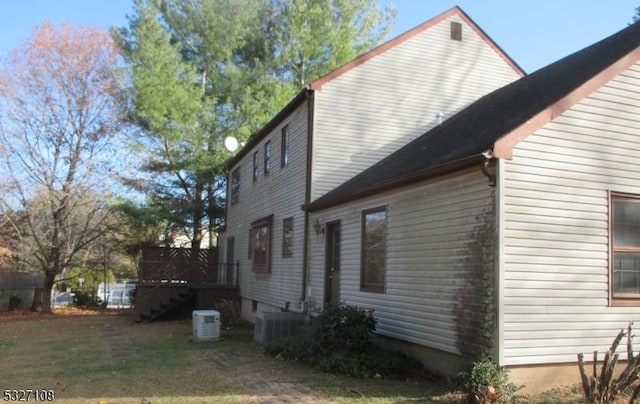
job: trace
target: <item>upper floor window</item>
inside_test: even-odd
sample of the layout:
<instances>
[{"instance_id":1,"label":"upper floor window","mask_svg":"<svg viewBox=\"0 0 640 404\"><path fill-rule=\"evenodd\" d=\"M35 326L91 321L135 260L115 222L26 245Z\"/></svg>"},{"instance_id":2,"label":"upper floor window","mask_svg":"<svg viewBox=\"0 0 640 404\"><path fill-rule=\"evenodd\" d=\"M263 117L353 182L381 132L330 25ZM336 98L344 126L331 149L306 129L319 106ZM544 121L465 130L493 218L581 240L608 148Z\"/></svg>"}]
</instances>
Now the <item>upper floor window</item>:
<instances>
[{"instance_id":1,"label":"upper floor window","mask_svg":"<svg viewBox=\"0 0 640 404\"><path fill-rule=\"evenodd\" d=\"M629 195L611 193L611 233L612 243L611 247L612 279L612 297L620 298L640 299L640 197ZM640 300L636 301L640 305Z\"/></svg>"},{"instance_id":2,"label":"upper floor window","mask_svg":"<svg viewBox=\"0 0 640 404\"><path fill-rule=\"evenodd\" d=\"M239 202L240 182L240 169L238 168L232 172L231 179L231 186L230 184L231 192L231 203L232 205Z\"/></svg>"},{"instance_id":3,"label":"upper floor window","mask_svg":"<svg viewBox=\"0 0 640 404\"><path fill-rule=\"evenodd\" d=\"M272 244L272 224L273 216L269 216L269 217L261 219L253 223L250 234L251 235L252 261L252 270L255 272L270 272Z\"/></svg>"},{"instance_id":4,"label":"upper floor window","mask_svg":"<svg viewBox=\"0 0 640 404\"><path fill-rule=\"evenodd\" d=\"M386 250L387 228L387 212L385 207L381 207L362 212L361 260L361 289L376 292L384 292L385 287L386 269Z\"/></svg>"},{"instance_id":5,"label":"upper floor window","mask_svg":"<svg viewBox=\"0 0 640 404\"><path fill-rule=\"evenodd\" d=\"M282 128L281 133L281 168L287 167L289 160L289 125L287 125Z\"/></svg>"},{"instance_id":6,"label":"upper floor window","mask_svg":"<svg viewBox=\"0 0 640 404\"><path fill-rule=\"evenodd\" d=\"M282 251L282 257L291 257L293 254L293 217L283 219L283 228Z\"/></svg>"},{"instance_id":7,"label":"upper floor window","mask_svg":"<svg viewBox=\"0 0 640 404\"><path fill-rule=\"evenodd\" d=\"M270 172L271 168L271 156L272 154L271 141L267 141L264 146L264 173L267 174Z\"/></svg>"},{"instance_id":8,"label":"upper floor window","mask_svg":"<svg viewBox=\"0 0 640 404\"><path fill-rule=\"evenodd\" d=\"M253 180L254 182L257 181L258 176L259 172L259 153L257 150L253 155Z\"/></svg>"}]
</instances>

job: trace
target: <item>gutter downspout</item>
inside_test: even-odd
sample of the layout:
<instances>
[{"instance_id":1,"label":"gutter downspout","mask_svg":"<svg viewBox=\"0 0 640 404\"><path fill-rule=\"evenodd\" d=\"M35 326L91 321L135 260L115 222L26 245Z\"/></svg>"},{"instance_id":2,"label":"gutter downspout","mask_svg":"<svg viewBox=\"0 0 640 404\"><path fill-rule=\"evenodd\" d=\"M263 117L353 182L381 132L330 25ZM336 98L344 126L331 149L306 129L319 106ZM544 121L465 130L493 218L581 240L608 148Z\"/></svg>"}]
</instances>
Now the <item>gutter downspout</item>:
<instances>
[{"instance_id":1,"label":"gutter downspout","mask_svg":"<svg viewBox=\"0 0 640 404\"><path fill-rule=\"evenodd\" d=\"M494 158L496 161L496 182L495 193L496 215L495 213L496 243L495 251L496 257L495 264L496 268L495 285L495 302L496 324L495 329L496 335L494 341L494 362L500 366L505 366L505 354L504 350L505 344L504 330L505 306L505 297L504 284L503 280L505 276L505 253L504 249L505 241L505 162L503 159L498 159Z\"/></svg>"},{"instance_id":2,"label":"gutter downspout","mask_svg":"<svg viewBox=\"0 0 640 404\"><path fill-rule=\"evenodd\" d=\"M314 90L308 89L307 92L307 139L306 162L306 175L305 198L305 206L310 203L311 195L312 167L313 145L314 113ZM309 244L310 214L305 209L303 246L303 263L302 274L301 295L300 300L303 306L302 311L307 312L306 300L307 280L309 273Z\"/></svg>"},{"instance_id":3,"label":"gutter downspout","mask_svg":"<svg viewBox=\"0 0 640 404\"><path fill-rule=\"evenodd\" d=\"M494 313L495 317L493 345L491 355L493 362L500 366L504 366L504 292L503 287L504 270L505 264L503 250L505 234L504 233L504 196L505 186L504 175L505 169L504 164L504 160L495 157L493 150L490 149L482 153L485 159L482 163L481 168L482 172L489 180L489 186L494 188L494 226L495 230L494 239L495 244L493 249L494 259L493 267L494 273Z\"/></svg>"}]
</instances>

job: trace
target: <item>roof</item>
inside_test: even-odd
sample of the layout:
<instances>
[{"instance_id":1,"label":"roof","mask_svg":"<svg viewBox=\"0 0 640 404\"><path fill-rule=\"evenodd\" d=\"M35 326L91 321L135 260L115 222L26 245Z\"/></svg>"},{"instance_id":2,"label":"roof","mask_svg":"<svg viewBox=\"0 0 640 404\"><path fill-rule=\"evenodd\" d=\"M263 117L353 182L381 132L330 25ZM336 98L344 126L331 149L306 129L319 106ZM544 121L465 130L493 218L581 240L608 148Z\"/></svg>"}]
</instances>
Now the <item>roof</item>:
<instances>
[{"instance_id":1,"label":"roof","mask_svg":"<svg viewBox=\"0 0 640 404\"><path fill-rule=\"evenodd\" d=\"M274 129L308 98L313 96L313 91L321 89L324 85L384 52L395 47L456 14L461 18L492 48L521 76L525 74L521 67L502 50L468 15L458 5L454 7L373 49L310 83L307 87L298 93L281 111L256 133L252 135L246 145L234 156L227 163L227 168L231 169Z\"/></svg>"},{"instance_id":2,"label":"roof","mask_svg":"<svg viewBox=\"0 0 640 404\"><path fill-rule=\"evenodd\" d=\"M484 96L444 122L341 185L304 207L308 211L315 211L347 202L439 175L473 164L482 158L482 153L491 150L496 157L511 158L511 150L516 144L534 131L560 114L640 59L640 21L609 37Z\"/></svg>"}]
</instances>

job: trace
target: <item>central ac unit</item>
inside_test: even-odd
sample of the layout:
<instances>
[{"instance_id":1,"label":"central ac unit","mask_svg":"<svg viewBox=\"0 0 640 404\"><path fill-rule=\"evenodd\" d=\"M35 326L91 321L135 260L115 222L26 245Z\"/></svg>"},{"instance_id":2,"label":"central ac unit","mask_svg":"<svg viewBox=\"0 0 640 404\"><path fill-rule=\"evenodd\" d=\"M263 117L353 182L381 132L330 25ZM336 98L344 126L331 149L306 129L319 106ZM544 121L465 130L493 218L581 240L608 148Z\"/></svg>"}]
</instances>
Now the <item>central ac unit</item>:
<instances>
[{"instance_id":1,"label":"central ac unit","mask_svg":"<svg viewBox=\"0 0 640 404\"><path fill-rule=\"evenodd\" d=\"M192 314L193 326L193 341L216 341L220 336L220 312L213 310L194 310Z\"/></svg>"},{"instance_id":2,"label":"central ac unit","mask_svg":"<svg viewBox=\"0 0 640 404\"><path fill-rule=\"evenodd\" d=\"M272 340L299 334L305 323L305 315L301 313L285 312L258 312L255 317L254 340L259 343L265 343Z\"/></svg>"}]
</instances>

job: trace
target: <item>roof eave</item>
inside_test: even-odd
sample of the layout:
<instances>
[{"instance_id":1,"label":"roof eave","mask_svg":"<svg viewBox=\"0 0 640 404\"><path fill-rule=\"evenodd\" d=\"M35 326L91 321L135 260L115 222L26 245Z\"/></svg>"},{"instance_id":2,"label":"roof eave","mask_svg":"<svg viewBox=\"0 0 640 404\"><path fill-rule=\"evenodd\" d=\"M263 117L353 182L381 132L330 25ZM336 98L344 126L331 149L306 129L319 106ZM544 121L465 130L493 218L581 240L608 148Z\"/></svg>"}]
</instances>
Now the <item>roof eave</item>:
<instances>
[{"instance_id":1,"label":"roof eave","mask_svg":"<svg viewBox=\"0 0 640 404\"><path fill-rule=\"evenodd\" d=\"M391 180L380 183L360 189L358 191L342 196L330 197L326 199L322 197L315 201L302 206L303 210L311 213L341 205L371 196L384 192L393 190L420 182L426 180L445 175L479 164L486 159L482 154L475 154L464 158L445 163L425 169L412 172L396 177Z\"/></svg>"},{"instance_id":2,"label":"roof eave","mask_svg":"<svg viewBox=\"0 0 640 404\"><path fill-rule=\"evenodd\" d=\"M506 159L511 159L513 154L513 148L524 139L546 124L562 114L586 97L610 81L636 63L640 60L640 47L636 47L634 50L628 53L569 93L535 115L510 132L498 139L494 144L493 151L495 157Z\"/></svg>"},{"instance_id":3,"label":"roof eave","mask_svg":"<svg viewBox=\"0 0 640 404\"><path fill-rule=\"evenodd\" d=\"M281 110L266 124L257 132L252 135L245 146L235 155L228 160L226 164L227 169L229 170L241 160L245 156L261 141L267 136L291 114L297 108L312 95L313 90L306 88L304 88Z\"/></svg>"}]
</instances>

